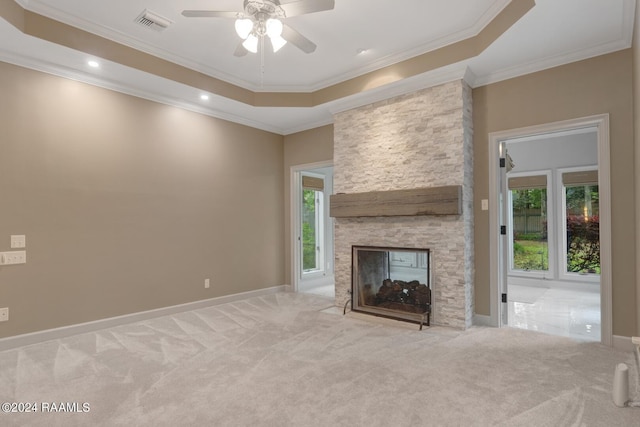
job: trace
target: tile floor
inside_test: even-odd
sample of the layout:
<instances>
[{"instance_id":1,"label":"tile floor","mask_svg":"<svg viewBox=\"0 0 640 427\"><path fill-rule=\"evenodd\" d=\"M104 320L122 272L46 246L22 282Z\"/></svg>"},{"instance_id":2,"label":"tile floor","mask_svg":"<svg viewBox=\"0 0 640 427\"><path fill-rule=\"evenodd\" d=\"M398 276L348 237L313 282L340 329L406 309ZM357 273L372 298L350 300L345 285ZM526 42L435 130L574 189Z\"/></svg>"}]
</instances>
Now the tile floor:
<instances>
[{"instance_id":1,"label":"tile floor","mask_svg":"<svg viewBox=\"0 0 640 427\"><path fill-rule=\"evenodd\" d=\"M305 293L333 298L335 298L335 284L330 284L328 285L320 286L308 288L299 292Z\"/></svg>"},{"instance_id":2,"label":"tile floor","mask_svg":"<svg viewBox=\"0 0 640 427\"><path fill-rule=\"evenodd\" d=\"M601 341L600 293L594 292L554 288L544 288L516 285L509 285L508 292L508 312L509 326L517 328L533 330L559 336L564 336L580 340L591 341Z\"/></svg>"},{"instance_id":3,"label":"tile floor","mask_svg":"<svg viewBox=\"0 0 640 427\"><path fill-rule=\"evenodd\" d=\"M586 341L594 341L598 342L601 340L600 299L599 293L595 292L513 285L509 285L508 294L509 298L508 305L509 326L522 329L527 329L559 336L563 336ZM333 285L327 285L307 289L301 292L335 299L335 290Z\"/></svg>"}]
</instances>

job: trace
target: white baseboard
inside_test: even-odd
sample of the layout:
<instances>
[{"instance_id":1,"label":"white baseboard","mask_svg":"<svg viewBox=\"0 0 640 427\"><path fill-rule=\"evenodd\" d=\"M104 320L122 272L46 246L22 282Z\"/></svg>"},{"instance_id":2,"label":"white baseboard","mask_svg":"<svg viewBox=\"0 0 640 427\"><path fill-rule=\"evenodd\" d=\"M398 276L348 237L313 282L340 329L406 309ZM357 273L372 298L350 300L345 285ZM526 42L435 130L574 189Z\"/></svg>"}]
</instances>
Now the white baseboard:
<instances>
[{"instance_id":1,"label":"white baseboard","mask_svg":"<svg viewBox=\"0 0 640 427\"><path fill-rule=\"evenodd\" d=\"M232 302L252 297L262 296L282 292L290 292L292 288L289 284L273 287L202 300L130 314L93 321L9 337L0 339L0 351L51 340L59 339L73 335L95 331L107 328L173 314Z\"/></svg>"},{"instance_id":2,"label":"white baseboard","mask_svg":"<svg viewBox=\"0 0 640 427\"><path fill-rule=\"evenodd\" d=\"M636 346L632 342L631 337L619 336L613 335L612 340L612 345L614 349L631 352L635 351Z\"/></svg>"}]
</instances>

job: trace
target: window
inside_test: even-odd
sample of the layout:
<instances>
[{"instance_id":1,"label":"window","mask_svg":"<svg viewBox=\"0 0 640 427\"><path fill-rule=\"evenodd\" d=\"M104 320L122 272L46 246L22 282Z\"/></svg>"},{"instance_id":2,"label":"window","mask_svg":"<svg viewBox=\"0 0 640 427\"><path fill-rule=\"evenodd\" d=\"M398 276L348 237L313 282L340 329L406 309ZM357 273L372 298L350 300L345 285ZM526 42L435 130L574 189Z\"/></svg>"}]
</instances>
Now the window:
<instances>
[{"instance_id":1,"label":"window","mask_svg":"<svg viewBox=\"0 0 640 427\"><path fill-rule=\"evenodd\" d=\"M548 218L547 175L510 176L508 181L511 216L510 214L511 233L510 250L511 248L510 267L511 272L549 272Z\"/></svg>"},{"instance_id":2,"label":"window","mask_svg":"<svg viewBox=\"0 0 640 427\"><path fill-rule=\"evenodd\" d=\"M302 175L302 264L303 274L323 271L324 219L323 199L324 197L324 180L318 177Z\"/></svg>"},{"instance_id":3,"label":"window","mask_svg":"<svg viewBox=\"0 0 640 427\"><path fill-rule=\"evenodd\" d=\"M596 169L587 171L567 172L562 173L563 193L563 202L565 215L564 228L564 256L565 274L600 275L599 206L599 199L598 176Z\"/></svg>"}]
</instances>

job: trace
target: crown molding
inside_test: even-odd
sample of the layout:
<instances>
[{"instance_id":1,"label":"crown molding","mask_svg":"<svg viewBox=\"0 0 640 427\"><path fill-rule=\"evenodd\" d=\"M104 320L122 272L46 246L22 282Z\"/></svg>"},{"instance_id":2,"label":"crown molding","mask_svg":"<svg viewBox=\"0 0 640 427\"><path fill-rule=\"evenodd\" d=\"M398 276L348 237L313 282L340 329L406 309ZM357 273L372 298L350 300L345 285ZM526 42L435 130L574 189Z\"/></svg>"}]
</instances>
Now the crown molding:
<instances>
[{"instance_id":1,"label":"crown molding","mask_svg":"<svg viewBox=\"0 0 640 427\"><path fill-rule=\"evenodd\" d=\"M629 48L632 46L636 5L636 0L624 0L619 38L599 45L580 50L563 53L551 56L527 63L505 69L495 73L491 73L479 76L472 87L478 87L541 71L552 68L610 53Z\"/></svg>"},{"instance_id":2,"label":"crown molding","mask_svg":"<svg viewBox=\"0 0 640 427\"><path fill-rule=\"evenodd\" d=\"M464 80L466 76L472 76L468 69L467 61L457 63L447 66L425 73L411 77L380 87L364 92L334 101L328 103L330 111L333 115L349 110L410 93L456 80Z\"/></svg>"},{"instance_id":3,"label":"crown molding","mask_svg":"<svg viewBox=\"0 0 640 427\"><path fill-rule=\"evenodd\" d=\"M111 41L157 57L176 64L224 81L240 87L254 91L256 90L256 85L219 70L174 54L167 51L148 44L137 38L107 26L101 25L97 25L81 17L65 13L54 7L44 4L38 0L14 0L25 9L32 12L99 36Z\"/></svg>"},{"instance_id":4,"label":"crown molding","mask_svg":"<svg viewBox=\"0 0 640 427\"><path fill-rule=\"evenodd\" d=\"M333 116L326 108L322 108L320 113L317 114L317 119L312 121L308 121L295 126L287 127L281 130L281 134L286 136L292 134L316 128L328 125L332 125L334 122ZM313 108L319 108L318 106Z\"/></svg>"},{"instance_id":5,"label":"crown molding","mask_svg":"<svg viewBox=\"0 0 640 427\"><path fill-rule=\"evenodd\" d=\"M305 91L316 91L360 76L410 59L415 57L449 45L461 41L477 36L481 31L499 15L502 10L514 0L500 0L493 3L491 7L470 27L406 50L383 57L348 72L337 75L319 82L307 88L304 88Z\"/></svg>"},{"instance_id":6,"label":"crown molding","mask_svg":"<svg viewBox=\"0 0 640 427\"><path fill-rule=\"evenodd\" d=\"M635 19L637 4L637 0L625 0L623 7L623 17L622 34L621 38L625 41L629 48L633 43L634 23L636 25L640 24L640 23L635 23Z\"/></svg>"},{"instance_id":7,"label":"crown molding","mask_svg":"<svg viewBox=\"0 0 640 427\"><path fill-rule=\"evenodd\" d=\"M564 53L552 56L539 60L509 68L493 73L478 76L472 87L478 87L487 85L533 73L587 59L611 53L631 47L630 43L625 40L617 40L605 44L569 53Z\"/></svg>"},{"instance_id":8,"label":"crown molding","mask_svg":"<svg viewBox=\"0 0 640 427\"><path fill-rule=\"evenodd\" d=\"M287 129L285 135L334 123L333 116L346 111L413 92L457 80L463 80L472 87L476 77L467 64L467 60L459 63L454 64L380 87L321 105L312 109L318 109L318 117L322 116L324 109L327 116L312 122L308 122L296 127Z\"/></svg>"},{"instance_id":9,"label":"crown molding","mask_svg":"<svg viewBox=\"0 0 640 427\"><path fill-rule=\"evenodd\" d=\"M15 65L52 75L76 81L144 99L194 112L273 133L282 134L287 129L277 126L248 118L246 115L233 114L226 110L200 105L194 102L184 101L184 97L179 98L150 90L145 90L129 85L86 73L50 62L7 51L0 50L0 60ZM177 88L183 95L187 91L193 91L193 99L197 99L200 90L163 78L145 73L146 78L162 79L167 87ZM243 108L259 108L246 106L236 101L230 100L221 96L211 94L210 104L227 105L235 103Z\"/></svg>"},{"instance_id":10,"label":"crown molding","mask_svg":"<svg viewBox=\"0 0 640 427\"><path fill-rule=\"evenodd\" d=\"M192 102L185 101L185 99L196 99L201 90L143 72L131 70L142 75L147 79L155 79L162 81L162 85L155 85L180 91L180 97L141 88L108 79L48 61L9 51L0 50L0 60L19 66L84 83L125 94L198 113L281 135L286 135L328 125L333 123L333 114L440 84L455 80L465 79L471 74L465 62L455 64L354 95L314 107L307 107L309 114L306 118L292 125L277 125L249 118L260 114L235 114L230 112L228 106L234 105L244 111L264 109L280 111L285 115L288 108L270 107L253 107L215 95L210 95L209 105L218 105L222 108L215 108ZM192 96L186 96L190 91Z\"/></svg>"}]
</instances>

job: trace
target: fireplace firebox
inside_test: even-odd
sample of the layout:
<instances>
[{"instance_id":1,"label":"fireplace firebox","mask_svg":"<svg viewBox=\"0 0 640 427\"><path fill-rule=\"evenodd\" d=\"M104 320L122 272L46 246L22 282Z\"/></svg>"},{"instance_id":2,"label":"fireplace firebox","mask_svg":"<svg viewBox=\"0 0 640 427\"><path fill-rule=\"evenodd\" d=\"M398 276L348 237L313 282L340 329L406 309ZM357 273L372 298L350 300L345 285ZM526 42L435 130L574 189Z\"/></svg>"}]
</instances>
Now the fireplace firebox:
<instances>
[{"instance_id":1,"label":"fireplace firebox","mask_svg":"<svg viewBox=\"0 0 640 427\"><path fill-rule=\"evenodd\" d=\"M421 330L423 324L430 325L431 303L431 262L429 249L399 248L359 246L352 246L352 310L378 316L419 323Z\"/></svg>"}]
</instances>

